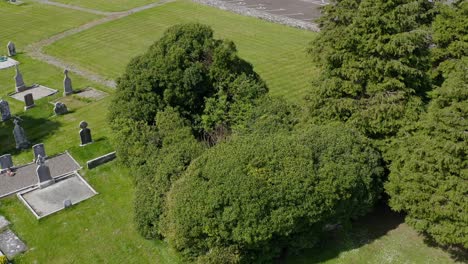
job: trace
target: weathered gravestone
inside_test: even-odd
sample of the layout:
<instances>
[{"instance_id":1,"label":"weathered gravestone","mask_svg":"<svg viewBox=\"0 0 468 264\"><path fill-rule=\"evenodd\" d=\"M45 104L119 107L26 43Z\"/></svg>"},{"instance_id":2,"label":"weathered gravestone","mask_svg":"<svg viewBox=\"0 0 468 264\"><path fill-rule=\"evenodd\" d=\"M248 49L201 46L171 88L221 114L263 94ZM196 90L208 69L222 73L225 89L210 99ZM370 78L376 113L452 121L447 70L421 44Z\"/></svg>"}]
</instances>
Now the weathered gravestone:
<instances>
[{"instance_id":1,"label":"weathered gravestone","mask_svg":"<svg viewBox=\"0 0 468 264\"><path fill-rule=\"evenodd\" d=\"M68 75L68 70L64 70L65 77L64 78L63 85L64 83L64 96L66 96L72 94L73 94L72 82Z\"/></svg>"},{"instance_id":2,"label":"weathered gravestone","mask_svg":"<svg viewBox=\"0 0 468 264\"><path fill-rule=\"evenodd\" d=\"M65 200L64 199L63 205L64 203L64 208L68 208L72 206L72 201L69 199Z\"/></svg>"},{"instance_id":3,"label":"weathered gravestone","mask_svg":"<svg viewBox=\"0 0 468 264\"><path fill-rule=\"evenodd\" d=\"M16 54L16 48L14 43L10 41L11 42L8 42L7 46L8 56L15 56Z\"/></svg>"},{"instance_id":4,"label":"weathered gravestone","mask_svg":"<svg viewBox=\"0 0 468 264\"><path fill-rule=\"evenodd\" d=\"M88 123L84 121L82 121L79 126L80 126L81 129L79 133L80 134L81 144L80 146L83 146L92 143L92 140L91 131L88 127Z\"/></svg>"},{"instance_id":5,"label":"weathered gravestone","mask_svg":"<svg viewBox=\"0 0 468 264\"><path fill-rule=\"evenodd\" d=\"M16 92L21 92L27 89L27 88L24 82L23 77L19 69L18 65L16 65L16 71L15 78L14 76L15 82Z\"/></svg>"},{"instance_id":6,"label":"weathered gravestone","mask_svg":"<svg viewBox=\"0 0 468 264\"><path fill-rule=\"evenodd\" d=\"M7 154L0 156L0 168L3 170L13 167L13 162L12 158L10 154Z\"/></svg>"},{"instance_id":7,"label":"weathered gravestone","mask_svg":"<svg viewBox=\"0 0 468 264\"><path fill-rule=\"evenodd\" d=\"M42 143L38 144L37 144L32 147L34 156L34 161L37 162L38 158L39 155L44 158L47 157L45 150L44 144Z\"/></svg>"},{"instance_id":8,"label":"weathered gravestone","mask_svg":"<svg viewBox=\"0 0 468 264\"><path fill-rule=\"evenodd\" d=\"M56 102L54 106L54 113L57 115L63 115L69 112L68 111L68 110L65 104L60 102Z\"/></svg>"},{"instance_id":9,"label":"weathered gravestone","mask_svg":"<svg viewBox=\"0 0 468 264\"><path fill-rule=\"evenodd\" d=\"M49 186L54 183L54 180L52 176L49 168L45 163L45 158L40 155L37 158L36 164L38 165L38 166L36 170L36 174L38 178L38 184L40 188L43 188Z\"/></svg>"},{"instance_id":10,"label":"weathered gravestone","mask_svg":"<svg viewBox=\"0 0 468 264\"><path fill-rule=\"evenodd\" d=\"M29 141L28 141L25 133L23 128L19 125L19 121L20 120L16 119L14 121L15 126L13 132L16 144L16 148L19 149L25 149L29 147Z\"/></svg>"},{"instance_id":11,"label":"weathered gravestone","mask_svg":"<svg viewBox=\"0 0 468 264\"><path fill-rule=\"evenodd\" d=\"M27 110L35 106L33 95L32 93L27 93L29 94L24 95L24 99L25 105L24 109Z\"/></svg>"},{"instance_id":12,"label":"weathered gravestone","mask_svg":"<svg viewBox=\"0 0 468 264\"><path fill-rule=\"evenodd\" d=\"M11 113L10 108L8 102L4 100L0 100L0 107L1 119L2 121L6 121L10 119L11 117Z\"/></svg>"}]
</instances>

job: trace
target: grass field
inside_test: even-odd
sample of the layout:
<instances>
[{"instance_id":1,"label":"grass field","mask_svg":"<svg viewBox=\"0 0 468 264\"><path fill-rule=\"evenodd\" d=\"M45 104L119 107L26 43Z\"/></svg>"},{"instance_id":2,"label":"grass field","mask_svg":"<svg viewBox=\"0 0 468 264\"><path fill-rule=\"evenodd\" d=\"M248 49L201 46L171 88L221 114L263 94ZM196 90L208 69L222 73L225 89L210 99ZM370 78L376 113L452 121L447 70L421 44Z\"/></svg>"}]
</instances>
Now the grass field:
<instances>
[{"instance_id":1,"label":"grass field","mask_svg":"<svg viewBox=\"0 0 468 264\"><path fill-rule=\"evenodd\" d=\"M131 58L146 51L147 47L157 40L167 28L178 23L197 22L212 25L217 38L225 38L233 40L237 46L241 57L249 61L255 66L255 70L264 78L269 86L272 94L284 96L293 99L301 99L310 84L311 77L315 74L315 70L305 51L308 43L314 38L315 34L308 31L296 29L230 13L213 8L195 4L188 1L177 1L139 13L130 16L120 20L111 22L59 41L45 48L46 53L59 57L111 78L118 77L123 71L125 66Z\"/></svg>"},{"instance_id":2,"label":"grass field","mask_svg":"<svg viewBox=\"0 0 468 264\"><path fill-rule=\"evenodd\" d=\"M99 16L72 10L59 8L47 5L39 4L32 2L27 2L20 6L9 4L5 1L0 1L0 56L6 53L6 46L9 41L13 41L16 45L19 52L23 49L25 45L32 43L61 32L72 28L84 23L98 18Z\"/></svg>"},{"instance_id":3,"label":"grass field","mask_svg":"<svg viewBox=\"0 0 468 264\"><path fill-rule=\"evenodd\" d=\"M115 12L116 11L123 11L155 2L158 2L158 0L55 0L55 2L59 2L72 5L103 11Z\"/></svg>"},{"instance_id":4,"label":"grass field","mask_svg":"<svg viewBox=\"0 0 468 264\"><path fill-rule=\"evenodd\" d=\"M51 47L49 51L85 65L87 59L91 69L110 77L119 75L129 58L144 51L167 27L180 21L199 21L213 25L219 37L226 37L235 40L242 56L251 61L271 86L274 94L287 96L292 99L299 98L308 85L307 81L314 70L304 53L305 46L314 34L235 15L181 1L160 8L137 14L66 39ZM113 162L93 170L84 170L80 172L100 194L67 210L38 221L14 196L0 201L0 213L12 222L12 228L29 247L28 252L15 258L14 263L149 263L174 264L181 263L180 257L163 242L146 240L139 236L133 225L133 197L132 172ZM7 94L14 91L14 69L0 70L0 98L9 101L13 113L24 120L22 124L30 140L34 143L44 142L48 156L68 150L82 166L88 160L113 150L109 138L112 133L106 122L106 115L111 96L99 101L82 100L74 96L62 98L63 70L32 59L25 54L21 54L15 58L21 62L21 68L26 84L38 83L60 90L57 95L36 101L36 107L24 113L23 103L9 98ZM382 263L454 263L448 254L438 249L427 246L420 236L402 222L401 218L386 211L378 211L356 222L350 233L336 233L316 249L305 252L299 256L286 259L284 263L294 264L317 263L341 264ZM15 36L20 47L95 18L79 12L35 4L29 4L18 7L0 2L0 11L5 7L10 11L0 15L0 45L6 45L5 38ZM20 152L15 151L12 133L12 121L0 122L0 154L13 153L15 165L30 162L33 156L31 150ZM79 147L78 124L82 119L88 122L96 142L85 147ZM75 90L90 86L105 91L112 95L113 91L70 73ZM63 116L53 116L51 101L62 100L72 112ZM15 31L3 26L4 21L13 22L22 17L26 19L13 25ZM42 16L31 15L42 12Z\"/></svg>"}]
</instances>

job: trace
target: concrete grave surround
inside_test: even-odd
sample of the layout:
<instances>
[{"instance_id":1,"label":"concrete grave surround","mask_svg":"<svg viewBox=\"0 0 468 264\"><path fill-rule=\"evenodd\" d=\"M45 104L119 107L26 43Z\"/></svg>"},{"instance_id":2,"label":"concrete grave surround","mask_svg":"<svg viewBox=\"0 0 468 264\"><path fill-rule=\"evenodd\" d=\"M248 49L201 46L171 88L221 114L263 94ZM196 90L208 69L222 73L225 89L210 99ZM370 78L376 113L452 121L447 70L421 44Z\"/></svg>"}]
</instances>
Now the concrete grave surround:
<instances>
[{"instance_id":1,"label":"concrete grave surround","mask_svg":"<svg viewBox=\"0 0 468 264\"><path fill-rule=\"evenodd\" d=\"M46 188L37 188L28 190L18 193L18 197L30 210L35 216L38 219L42 218L62 210L65 208L65 201L68 200L73 204L77 204L98 194L77 172L74 172L59 178L57 178L55 184L51 185Z\"/></svg>"},{"instance_id":2,"label":"concrete grave surround","mask_svg":"<svg viewBox=\"0 0 468 264\"><path fill-rule=\"evenodd\" d=\"M1 119L2 121L6 121L10 119L11 117L11 111L8 102L4 100L0 100L0 109Z\"/></svg>"},{"instance_id":3,"label":"concrete grave surround","mask_svg":"<svg viewBox=\"0 0 468 264\"><path fill-rule=\"evenodd\" d=\"M0 250L10 259L21 253L25 252L27 250L27 246L10 230L8 228L7 230L0 233Z\"/></svg>"},{"instance_id":4,"label":"concrete grave surround","mask_svg":"<svg viewBox=\"0 0 468 264\"><path fill-rule=\"evenodd\" d=\"M89 161L87 161L87 165L88 169L92 169L100 165L104 164L113 160L116 158L116 151L112 152L94 159Z\"/></svg>"},{"instance_id":5,"label":"concrete grave surround","mask_svg":"<svg viewBox=\"0 0 468 264\"><path fill-rule=\"evenodd\" d=\"M49 96L56 94L58 91L42 85L41 85L36 84L31 87L21 92L17 92L9 95L10 97L19 101L23 101L24 99L24 95L32 92L34 100L38 100L43 98Z\"/></svg>"},{"instance_id":6,"label":"concrete grave surround","mask_svg":"<svg viewBox=\"0 0 468 264\"><path fill-rule=\"evenodd\" d=\"M16 176L10 177L5 173L0 174L0 198L2 198L36 186L38 181L36 174L37 164L33 162L25 165L18 166L14 170ZM66 152L52 157L47 158L47 164L49 167L52 177L55 178L62 176L74 171L81 169L81 167L73 158L69 153Z\"/></svg>"},{"instance_id":7,"label":"concrete grave surround","mask_svg":"<svg viewBox=\"0 0 468 264\"><path fill-rule=\"evenodd\" d=\"M0 61L0 70L9 68L14 67L19 64L19 62L11 58L7 58L7 60L5 61Z\"/></svg>"},{"instance_id":8,"label":"concrete grave surround","mask_svg":"<svg viewBox=\"0 0 468 264\"><path fill-rule=\"evenodd\" d=\"M87 88L75 94L76 96L87 99L100 100L106 97L108 94L104 92L91 88Z\"/></svg>"}]
</instances>

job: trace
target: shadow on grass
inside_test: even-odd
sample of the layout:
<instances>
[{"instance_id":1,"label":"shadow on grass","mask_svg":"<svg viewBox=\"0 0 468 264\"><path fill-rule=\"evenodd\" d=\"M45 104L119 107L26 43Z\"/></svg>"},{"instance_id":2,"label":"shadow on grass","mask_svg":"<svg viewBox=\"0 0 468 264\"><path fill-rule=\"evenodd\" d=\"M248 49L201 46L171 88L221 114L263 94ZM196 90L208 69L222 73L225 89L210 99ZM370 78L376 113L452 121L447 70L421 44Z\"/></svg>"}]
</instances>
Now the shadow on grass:
<instances>
[{"instance_id":1,"label":"shadow on grass","mask_svg":"<svg viewBox=\"0 0 468 264\"><path fill-rule=\"evenodd\" d=\"M459 246L442 246L436 242L436 241L426 234L424 234L424 241L427 246L434 248L438 248L448 253L453 260L462 263L468 263L468 249L464 249L461 245Z\"/></svg>"},{"instance_id":2,"label":"shadow on grass","mask_svg":"<svg viewBox=\"0 0 468 264\"><path fill-rule=\"evenodd\" d=\"M385 235L390 231L397 228L400 224L404 222L404 215L394 212L382 201L376 207L373 212L352 222L352 227L348 229L342 228L332 231L324 235L319 244L315 248L303 251L299 256L290 256L283 260L276 263L288 263L292 264L307 263L321 263L336 258L340 253L361 247L372 242L377 239Z\"/></svg>"},{"instance_id":3,"label":"shadow on grass","mask_svg":"<svg viewBox=\"0 0 468 264\"><path fill-rule=\"evenodd\" d=\"M39 118L28 116L29 115L24 115L20 117L21 119L20 126L24 129L26 136L31 144L31 146L35 144L41 143L47 137L51 135L58 129L60 125L59 123L46 118L38 117ZM12 155L20 153L22 151L17 150L13 132L14 127L13 118L5 122L0 122L0 154L12 154Z\"/></svg>"}]
</instances>

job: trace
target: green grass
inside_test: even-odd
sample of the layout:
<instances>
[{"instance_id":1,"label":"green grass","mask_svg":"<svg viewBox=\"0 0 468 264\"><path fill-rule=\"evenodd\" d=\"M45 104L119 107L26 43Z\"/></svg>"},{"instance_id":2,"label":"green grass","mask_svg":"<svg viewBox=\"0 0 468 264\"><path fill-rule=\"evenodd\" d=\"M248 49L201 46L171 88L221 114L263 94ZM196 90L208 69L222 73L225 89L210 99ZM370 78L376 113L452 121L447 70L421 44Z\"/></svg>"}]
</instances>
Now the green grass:
<instances>
[{"instance_id":1,"label":"green grass","mask_svg":"<svg viewBox=\"0 0 468 264\"><path fill-rule=\"evenodd\" d=\"M59 2L72 5L84 7L86 8L112 12L117 11L123 11L155 2L158 0L54 0L55 2Z\"/></svg>"},{"instance_id":2,"label":"green grass","mask_svg":"<svg viewBox=\"0 0 468 264\"><path fill-rule=\"evenodd\" d=\"M0 1L0 55L5 55L8 41L13 41L17 47L17 51L21 52L24 46L67 30L95 19L99 16L73 10L60 8L32 2L28 2L19 6L9 4L5 1Z\"/></svg>"},{"instance_id":3,"label":"green grass","mask_svg":"<svg viewBox=\"0 0 468 264\"><path fill-rule=\"evenodd\" d=\"M285 96L291 99L301 99L310 85L311 78L315 75L316 71L306 53L306 48L309 42L314 38L315 34L311 32L292 28L230 13L213 8L184 1L178 1L132 15L123 19L104 24L89 30L61 40L45 48L46 53L59 57L101 74L109 78L115 78L122 74L126 65L131 58L146 51L149 45L158 39L167 28L178 23L197 22L212 25L216 38L224 38L233 40L237 45L240 56L252 63L257 71L267 83L273 95Z\"/></svg>"}]
</instances>

